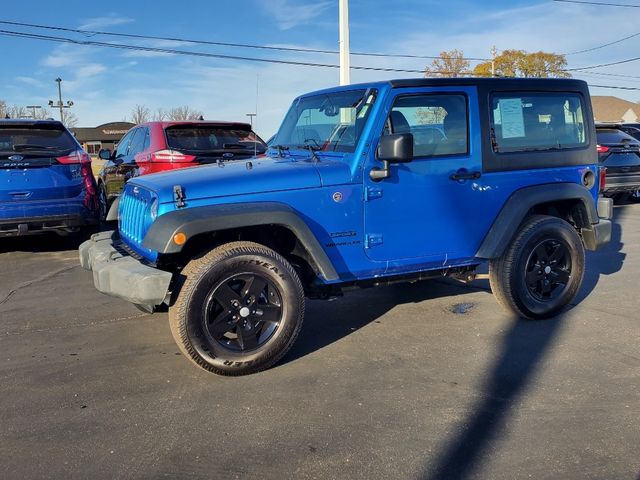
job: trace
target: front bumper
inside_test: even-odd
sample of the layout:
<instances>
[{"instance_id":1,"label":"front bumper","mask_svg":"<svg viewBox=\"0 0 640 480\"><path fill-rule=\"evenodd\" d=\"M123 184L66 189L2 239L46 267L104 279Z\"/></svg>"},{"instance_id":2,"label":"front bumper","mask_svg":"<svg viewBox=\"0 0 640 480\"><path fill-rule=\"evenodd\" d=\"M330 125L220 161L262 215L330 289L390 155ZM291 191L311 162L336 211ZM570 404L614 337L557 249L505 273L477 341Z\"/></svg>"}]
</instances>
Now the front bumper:
<instances>
[{"instance_id":1,"label":"front bumper","mask_svg":"<svg viewBox=\"0 0 640 480\"><path fill-rule=\"evenodd\" d=\"M109 231L93 235L91 239L81 244L79 248L79 256L82 267L93 272L94 285L100 292L123 299L135 304L150 307L161 305L168 296L169 288L173 274L144 264L117 247L119 240L117 232Z\"/></svg>"}]
</instances>

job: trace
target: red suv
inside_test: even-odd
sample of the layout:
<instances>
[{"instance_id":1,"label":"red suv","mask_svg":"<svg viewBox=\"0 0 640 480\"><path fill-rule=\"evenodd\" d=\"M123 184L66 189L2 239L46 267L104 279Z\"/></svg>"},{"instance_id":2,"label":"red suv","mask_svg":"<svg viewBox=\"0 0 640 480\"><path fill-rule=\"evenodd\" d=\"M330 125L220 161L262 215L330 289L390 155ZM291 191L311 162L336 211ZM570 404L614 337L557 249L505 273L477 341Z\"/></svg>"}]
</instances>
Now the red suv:
<instances>
[{"instance_id":1,"label":"red suv","mask_svg":"<svg viewBox=\"0 0 640 480\"><path fill-rule=\"evenodd\" d=\"M266 143L253 132L250 125L245 123L198 121L181 121L163 122L159 121L140 124L131 129L122 139L113 153L107 149L100 150L99 157L107 162L99 173L98 184L100 218L104 220L114 199L119 196L126 181L132 177L169 170L219 162L244 159L263 154L267 148Z\"/></svg>"}]
</instances>

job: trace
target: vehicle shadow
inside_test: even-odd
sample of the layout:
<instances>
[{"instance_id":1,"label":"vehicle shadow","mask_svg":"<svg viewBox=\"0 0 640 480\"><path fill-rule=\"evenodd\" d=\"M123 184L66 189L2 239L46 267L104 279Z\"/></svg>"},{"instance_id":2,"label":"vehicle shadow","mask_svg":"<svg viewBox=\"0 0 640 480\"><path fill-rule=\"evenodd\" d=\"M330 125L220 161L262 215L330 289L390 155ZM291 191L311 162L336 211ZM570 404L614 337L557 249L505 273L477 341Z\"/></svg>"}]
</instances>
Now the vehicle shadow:
<instances>
[{"instance_id":1,"label":"vehicle shadow","mask_svg":"<svg viewBox=\"0 0 640 480\"><path fill-rule=\"evenodd\" d=\"M485 452L489 451L493 442L499 438L507 418L518 401L525 395L531 379L564 325L569 312L565 312L552 319L544 321L528 321L516 318L512 318L510 328L503 337L501 352L496 362L486 375L483 390L483 398L459 425L459 430L440 450L440 454L431 461L427 461L419 478L426 480L460 480L473 477L481 465ZM613 274L621 269L626 255L622 250L623 244L621 240L622 228L618 222L627 212L620 208L615 209L611 243L599 251L587 253L587 265L583 285L576 299L577 303L588 296L594 289L602 276Z\"/></svg>"},{"instance_id":2,"label":"vehicle shadow","mask_svg":"<svg viewBox=\"0 0 640 480\"><path fill-rule=\"evenodd\" d=\"M74 234L63 236L58 235L54 233L44 233L46 234L0 238L0 253L21 252L30 252L34 253L49 252L59 252L71 250L77 250L79 246L87 237L86 235Z\"/></svg>"}]
</instances>

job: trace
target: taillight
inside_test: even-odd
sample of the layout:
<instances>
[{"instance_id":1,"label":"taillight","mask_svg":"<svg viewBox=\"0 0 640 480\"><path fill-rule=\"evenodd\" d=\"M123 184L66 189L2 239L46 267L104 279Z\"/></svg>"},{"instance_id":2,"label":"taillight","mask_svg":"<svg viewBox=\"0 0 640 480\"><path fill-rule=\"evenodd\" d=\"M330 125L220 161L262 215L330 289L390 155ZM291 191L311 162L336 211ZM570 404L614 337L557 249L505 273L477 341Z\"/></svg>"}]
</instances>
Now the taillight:
<instances>
[{"instance_id":1,"label":"taillight","mask_svg":"<svg viewBox=\"0 0 640 480\"><path fill-rule=\"evenodd\" d=\"M597 153L601 154L602 153L606 153L610 151L609 147L600 145L597 145Z\"/></svg>"},{"instance_id":2,"label":"taillight","mask_svg":"<svg viewBox=\"0 0 640 480\"><path fill-rule=\"evenodd\" d=\"M599 172L599 189L601 193L604 189L606 185L606 174L607 168L605 167L600 167Z\"/></svg>"},{"instance_id":3,"label":"taillight","mask_svg":"<svg viewBox=\"0 0 640 480\"><path fill-rule=\"evenodd\" d=\"M57 161L62 164L75 164L80 163L85 164L85 163L90 165L91 161L90 157L87 153L82 150L77 150L66 156L60 157L56 157Z\"/></svg>"},{"instance_id":4,"label":"taillight","mask_svg":"<svg viewBox=\"0 0 640 480\"><path fill-rule=\"evenodd\" d=\"M197 156L184 154L180 152L172 150L166 149L165 150L161 150L151 154L151 160L159 162L184 163L193 162Z\"/></svg>"}]
</instances>

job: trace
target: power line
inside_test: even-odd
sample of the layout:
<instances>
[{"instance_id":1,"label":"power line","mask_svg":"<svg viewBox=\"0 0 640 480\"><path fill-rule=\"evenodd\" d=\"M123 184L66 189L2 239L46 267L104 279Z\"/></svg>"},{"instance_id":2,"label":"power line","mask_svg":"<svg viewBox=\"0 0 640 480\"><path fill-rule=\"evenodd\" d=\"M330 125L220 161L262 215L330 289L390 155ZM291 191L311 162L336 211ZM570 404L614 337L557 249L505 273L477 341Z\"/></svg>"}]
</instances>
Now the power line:
<instances>
[{"instance_id":1,"label":"power line","mask_svg":"<svg viewBox=\"0 0 640 480\"><path fill-rule=\"evenodd\" d=\"M620 7L635 8L640 8L640 5L618 4L614 3L600 2L587 1L575 0L552 0L558 2L570 3L583 4L593 5L608 6Z\"/></svg>"},{"instance_id":2,"label":"power line","mask_svg":"<svg viewBox=\"0 0 640 480\"><path fill-rule=\"evenodd\" d=\"M263 58L241 56L188 51L157 47L150 47L135 45L84 40L78 40L69 38L3 30L0 30L0 35L15 37L74 44L86 46L95 46L119 49L141 51L179 55L213 58L247 61L278 64L303 66L333 68L339 68L338 64L332 64L309 62L286 60ZM408 69L401 69L381 67L351 66L351 68L356 70L389 72L410 73L424 73L424 70Z\"/></svg>"},{"instance_id":3,"label":"power line","mask_svg":"<svg viewBox=\"0 0 640 480\"><path fill-rule=\"evenodd\" d=\"M138 39L170 41L203 45L222 46L226 47L245 48L304 53L335 54L339 54L339 51L335 50L316 49L297 47L281 47L262 45L233 43L190 39L175 37L166 37L146 35L109 32L101 31L78 29L57 26L0 20L1 24L52 30L70 32L86 35L100 35L125 38L134 38ZM351 52L351 55L356 56L399 58L426 59L440 59L440 56L415 55L407 54L391 54L368 52ZM484 58L480 58L468 57L463 60L478 61L487 61L490 59Z\"/></svg>"},{"instance_id":4,"label":"power line","mask_svg":"<svg viewBox=\"0 0 640 480\"><path fill-rule=\"evenodd\" d=\"M0 35L4 36L31 39L61 43L67 43L86 46L94 46L119 49L160 53L164 53L174 55L179 55L236 60L289 65L317 67L322 68L339 68L338 64L329 64L262 58L240 56L187 51L156 47L149 47L143 46L85 40L79 40L63 37L52 36L4 30L0 30ZM381 67L355 66L350 67L355 70L406 73L418 73L423 74L425 70L407 69L400 69ZM603 85L590 85L594 87L630 90L640 90L640 88ZM449 73L451 72L434 71L430 73ZM583 69L590 68L596 68L600 66L582 67ZM474 72L460 72L464 74L471 74ZM627 61L640 60L639 57Z\"/></svg>"},{"instance_id":5,"label":"power line","mask_svg":"<svg viewBox=\"0 0 640 480\"><path fill-rule=\"evenodd\" d=\"M640 36L640 32L627 36L618 40L607 43L594 47L586 49L573 52L565 53L565 56L573 55L590 52L610 46L627 40L635 37Z\"/></svg>"},{"instance_id":6,"label":"power line","mask_svg":"<svg viewBox=\"0 0 640 480\"><path fill-rule=\"evenodd\" d=\"M568 72L573 71L578 71L587 70L604 67L609 66L618 65L632 62L640 60L640 57L636 57L632 58L618 61L600 64L582 67L578 67L564 70Z\"/></svg>"}]
</instances>

